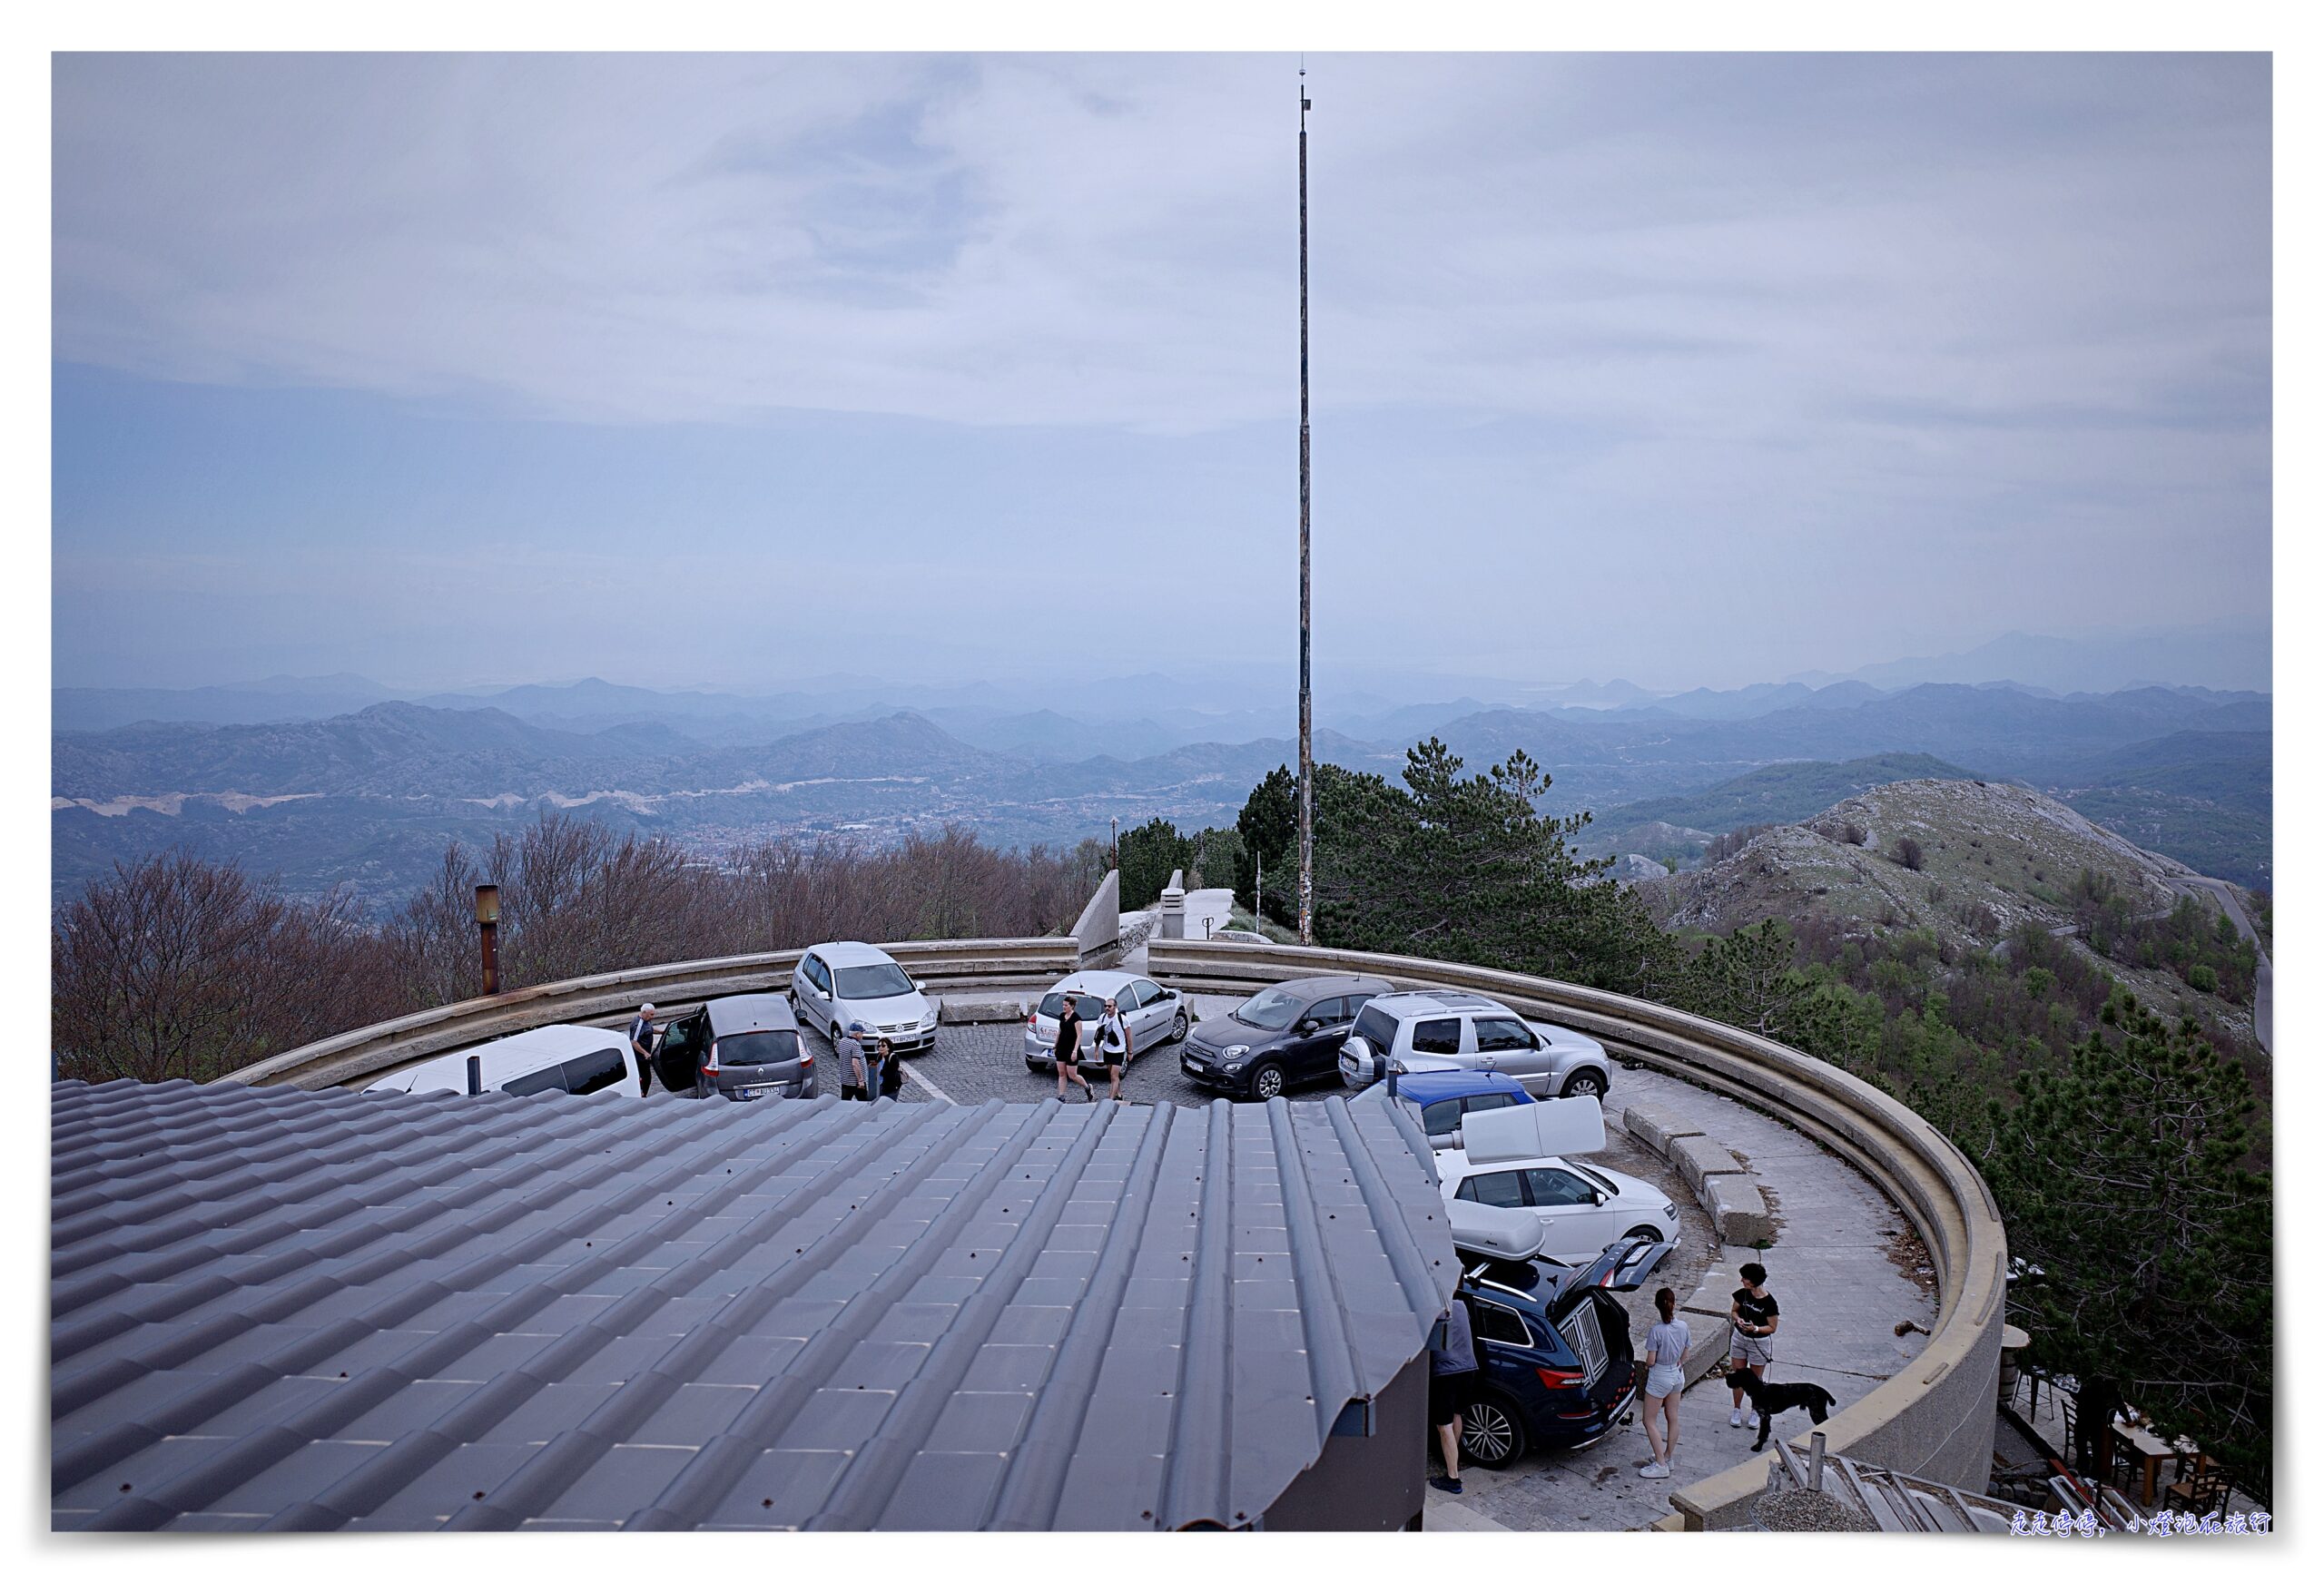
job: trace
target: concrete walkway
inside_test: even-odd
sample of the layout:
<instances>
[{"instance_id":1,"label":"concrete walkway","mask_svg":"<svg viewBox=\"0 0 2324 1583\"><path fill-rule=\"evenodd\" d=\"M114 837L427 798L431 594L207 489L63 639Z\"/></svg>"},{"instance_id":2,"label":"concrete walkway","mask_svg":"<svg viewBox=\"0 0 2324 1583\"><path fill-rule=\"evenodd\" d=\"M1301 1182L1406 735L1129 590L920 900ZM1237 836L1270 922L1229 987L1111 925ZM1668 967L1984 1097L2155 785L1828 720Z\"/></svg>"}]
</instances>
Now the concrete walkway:
<instances>
[{"instance_id":1,"label":"concrete walkway","mask_svg":"<svg viewBox=\"0 0 2324 1583\"><path fill-rule=\"evenodd\" d=\"M1726 1312L1739 1264L1755 1259L1766 1266L1782 1313L1771 1379L1821 1382L1845 1408L1901 1369L1925 1343L1917 1332L1896 1338L1895 1325L1906 1318L1926 1327L1935 1316L1932 1281L1905 1217L1852 1167L1797 1132L1748 1107L1668 1077L1642 1070L1617 1072L1608 1111L1638 1102L1692 1122L1749 1164L1778 1221L1778 1234L1769 1249L1719 1248L1690 1303L1689 1284L1672 1283L1691 1311L1683 1313L1698 1343L1726 1336ZM1755 1431L1729 1426L1730 1391L1709 1378L1684 1392L1676 1475L1669 1480L1640 1480L1636 1470L1649 1455L1643 1431L1635 1421L1583 1452L1531 1454L1506 1470L1465 1470L1462 1496L1428 1493L1425 1521L1430 1528L1579 1530L1640 1528L1670 1512L1668 1492L1750 1458ZM1810 1427L1805 1412L1779 1417L1776 1433L1794 1436ZM1646 1332L1643 1316L1632 1319L1634 1345ZM1640 1314L1651 1291L1634 1294L1633 1314Z\"/></svg>"},{"instance_id":2,"label":"concrete walkway","mask_svg":"<svg viewBox=\"0 0 2324 1583\"><path fill-rule=\"evenodd\" d=\"M1186 938L1195 939L1204 939L1212 930L1227 928L1233 899L1231 888L1211 888L1187 891L1186 898ZM1141 973L1147 970L1147 945L1143 942L1124 956L1121 965L1124 970ZM1158 923L1157 908L1121 915L1121 928L1127 934L1137 922Z\"/></svg>"}]
</instances>

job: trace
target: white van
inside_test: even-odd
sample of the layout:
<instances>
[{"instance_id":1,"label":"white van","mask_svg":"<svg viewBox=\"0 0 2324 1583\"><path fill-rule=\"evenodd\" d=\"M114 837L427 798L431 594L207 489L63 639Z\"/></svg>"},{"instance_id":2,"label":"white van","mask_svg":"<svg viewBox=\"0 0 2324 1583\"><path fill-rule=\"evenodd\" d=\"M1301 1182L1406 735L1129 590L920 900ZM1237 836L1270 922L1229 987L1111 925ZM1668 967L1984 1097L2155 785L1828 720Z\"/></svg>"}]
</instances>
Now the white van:
<instances>
[{"instance_id":1,"label":"white van","mask_svg":"<svg viewBox=\"0 0 2324 1583\"><path fill-rule=\"evenodd\" d=\"M364 1091L465 1094L468 1090L468 1062L471 1056L480 1057L482 1087L514 1094L546 1092L644 1094L644 1086L634 1052L622 1031L572 1025L551 1025L428 1059L365 1084Z\"/></svg>"}]
</instances>

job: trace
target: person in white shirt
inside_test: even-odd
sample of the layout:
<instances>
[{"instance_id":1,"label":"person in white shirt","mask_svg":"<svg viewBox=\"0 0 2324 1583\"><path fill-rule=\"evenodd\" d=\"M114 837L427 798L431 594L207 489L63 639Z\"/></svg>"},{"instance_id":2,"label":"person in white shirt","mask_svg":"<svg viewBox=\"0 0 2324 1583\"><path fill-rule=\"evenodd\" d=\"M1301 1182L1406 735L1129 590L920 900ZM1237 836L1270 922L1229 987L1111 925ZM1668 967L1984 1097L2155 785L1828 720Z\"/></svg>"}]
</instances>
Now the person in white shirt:
<instances>
[{"instance_id":1,"label":"person in white shirt","mask_svg":"<svg viewBox=\"0 0 2324 1583\"><path fill-rule=\"evenodd\" d=\"M1109 1085L1109 1099L1119 1101L1125 1067L1134 1055L1134 1041L1114 998L1105 999L1095 1034L1095 1045L1105 1065Z\"/></svg>"}]
</instances>

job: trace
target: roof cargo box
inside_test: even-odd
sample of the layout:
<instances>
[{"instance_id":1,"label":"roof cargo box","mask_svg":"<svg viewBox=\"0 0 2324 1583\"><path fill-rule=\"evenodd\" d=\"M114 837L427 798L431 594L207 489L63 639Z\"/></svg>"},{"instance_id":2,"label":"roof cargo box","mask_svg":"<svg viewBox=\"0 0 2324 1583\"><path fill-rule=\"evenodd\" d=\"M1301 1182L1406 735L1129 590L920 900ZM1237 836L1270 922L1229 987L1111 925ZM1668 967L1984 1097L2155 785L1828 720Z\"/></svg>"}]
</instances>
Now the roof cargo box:
<instances>
[{"instance_id":1,"label":"roof cargo box","mask_svg":"<svg viewBox=\"0 0 2324 1583\"><path fill-rule=\"evenodd\" d=\"M1493 1164L1555 1155L1588 1155L1603 1150L1606 1141L1602 1111L1595 1096L1579 1096L1467 1114L1462 1118L1464 1151L1472 1165Z\"/></svg>"}]
</instances>

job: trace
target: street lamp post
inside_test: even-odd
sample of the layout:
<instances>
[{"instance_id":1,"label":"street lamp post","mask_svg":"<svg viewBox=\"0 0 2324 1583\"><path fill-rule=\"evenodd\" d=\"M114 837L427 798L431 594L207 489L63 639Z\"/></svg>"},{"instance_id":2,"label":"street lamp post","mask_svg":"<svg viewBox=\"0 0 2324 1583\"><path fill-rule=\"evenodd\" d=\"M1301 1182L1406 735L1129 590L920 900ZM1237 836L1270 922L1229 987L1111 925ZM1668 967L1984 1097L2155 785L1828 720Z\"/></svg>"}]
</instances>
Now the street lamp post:
<instances>
[{"instance_id":1,"label":"street lamp post","mask_svg":"<svg viewBox=\"0 0 2324 1583\"><path fill-rule=\"evenodd\" d=\"M1307 135L1305 117L1312 104L1305 92L1304 62L1300 73L1299 174L1300 294L1299 568L1298 840L1297 931L1301 945L1313 944L1313 854L1314 767L1312 736L1310 570L1310 476L1307 225Z\"/></svg>"}]
</instances>

